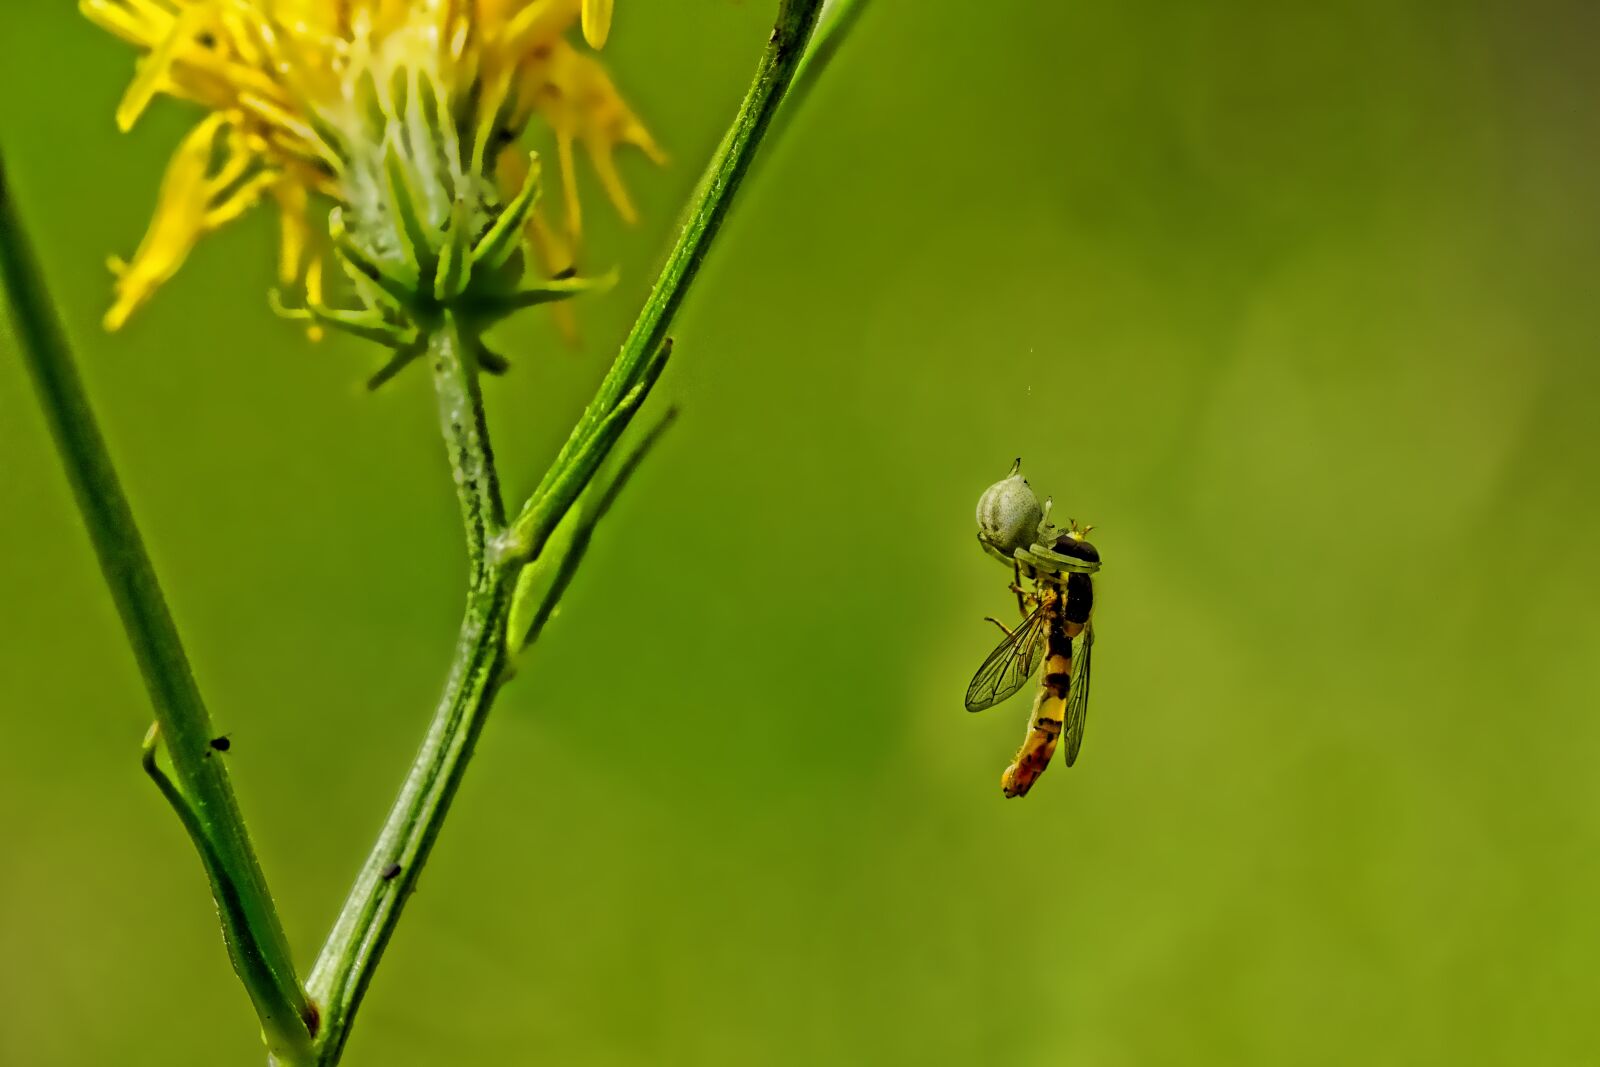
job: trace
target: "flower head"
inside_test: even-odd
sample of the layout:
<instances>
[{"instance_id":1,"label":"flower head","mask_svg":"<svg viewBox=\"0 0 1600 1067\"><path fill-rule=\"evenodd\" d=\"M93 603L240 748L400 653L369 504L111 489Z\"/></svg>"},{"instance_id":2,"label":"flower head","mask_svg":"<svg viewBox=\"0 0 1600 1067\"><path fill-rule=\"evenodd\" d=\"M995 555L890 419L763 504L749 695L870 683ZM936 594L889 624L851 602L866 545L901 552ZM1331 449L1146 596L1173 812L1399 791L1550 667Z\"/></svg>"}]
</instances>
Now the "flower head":
<instances>
[{"instance_id":1,"label":"flower head","mask_svg":"<svg viewBox=\"0 0 1600 1067\"><path fill-rule=\"evenodd\" d=\"M635 213L612 159L618 145L631 144L659 163L663 156L595 57L566 40L580 18L585 39L597 48L610 30L610 0L80 0L85 15L145 53L115 117L128 130L160 93L197 103L209 112L182 141L167 168L150 228L130 261L112 260L116 295L104 323L115 330L179 269L197 240L265 200L276 206L283 221L279 269L283 286L303 289L306 307L293 313L400 345L429 307L466 305L487 316L568 295L583 286L573 276L582 216L575 180L575 149L581 146L619 214L631 221ZM538 166L517 143L535 117L554 133L564 193L564 225L551 224L538 207ZM324 267L330 257L346 271L363 307L338 313L323 306ZM523 288L523 268L536 265L551 283ZM317 208L327 208L327 227L313 223Z\"/></svg>"}]
</instances>

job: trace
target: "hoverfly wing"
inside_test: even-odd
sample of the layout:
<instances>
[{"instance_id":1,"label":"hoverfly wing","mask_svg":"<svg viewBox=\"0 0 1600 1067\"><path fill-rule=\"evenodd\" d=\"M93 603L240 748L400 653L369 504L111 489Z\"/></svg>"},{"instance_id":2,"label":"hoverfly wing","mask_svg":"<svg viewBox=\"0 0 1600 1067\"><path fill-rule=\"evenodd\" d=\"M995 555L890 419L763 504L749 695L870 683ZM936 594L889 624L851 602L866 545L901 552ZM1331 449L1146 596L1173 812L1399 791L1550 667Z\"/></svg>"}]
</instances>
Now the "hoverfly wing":
<instances>
[{"instance_id":1,"label":"hoverfly wing","mask_svg":"<svg viewBox=\"0 0 1600 1067\"><path fill-rule=\"evenodd\" d=\"M984 710L1008 698L1026 684L1042 661L1050 613L1048 604L1042 604L988 656L973 678L966 693L965 704L969 713Z\"/></svg>"},{"instance_id":2,"label":"hoverfly wing","mask_svg":"<svg viewBox=\"0 0 1600 1067\"><path fill-rule=\"evenodd\" d=\"M1066 705L1064 726L1065 746L1064 760L1067 766L1072 766L1076 759L1083 739L1089 695L1091 672L1091 653L1094 642L1093 624L1086 624L1080 636L1075 643L1073 663L1073 676Z\"/></svg>"}]
</instances>

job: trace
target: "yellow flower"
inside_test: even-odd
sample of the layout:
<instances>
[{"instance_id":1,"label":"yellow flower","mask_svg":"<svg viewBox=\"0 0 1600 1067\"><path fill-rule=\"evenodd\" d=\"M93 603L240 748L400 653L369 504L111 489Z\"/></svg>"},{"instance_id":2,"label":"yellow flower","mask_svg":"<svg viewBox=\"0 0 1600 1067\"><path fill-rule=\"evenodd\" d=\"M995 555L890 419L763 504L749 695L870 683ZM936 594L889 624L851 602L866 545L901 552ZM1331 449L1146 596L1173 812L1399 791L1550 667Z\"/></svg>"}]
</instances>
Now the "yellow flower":
<instances>
[{"instance_id":1,"label":"yellow flower","mask_svg":"<svg viewBox=\"0 0 1600 1067\"><path fill-rule=\"evenodd\" d=\"M178 147L165 175L152 224L130 262L112 261L116 295L104 323L115 330L178 270L197 241L265 199L275 204L283 221L279 270L284 285L304 288L308 316L373 332L375 322L400 339L420 306L508 294L526 255L551 279L571 278L582 217L575 177L574 147L581 145L618 213L631 222L635 213L612 160L619 144L635 145L657 163L664 157L596 59L568 42L565 35L581 17L584 38L596 49L604 42L611 20L610 0L79 0L84 15L145 53L115 116L126 131L161 93L196 103L209 112ZM564 192L565 226L551 225L537 206L537 171L516 143L537 115L554 132ZM324 263L332 251L366 306L361 313L334 313L323 307ZM518 306L560 298L576 285L522 292ZM314 225L312 211L330 207L327 228Z\"/></svg>"}]
</instances>

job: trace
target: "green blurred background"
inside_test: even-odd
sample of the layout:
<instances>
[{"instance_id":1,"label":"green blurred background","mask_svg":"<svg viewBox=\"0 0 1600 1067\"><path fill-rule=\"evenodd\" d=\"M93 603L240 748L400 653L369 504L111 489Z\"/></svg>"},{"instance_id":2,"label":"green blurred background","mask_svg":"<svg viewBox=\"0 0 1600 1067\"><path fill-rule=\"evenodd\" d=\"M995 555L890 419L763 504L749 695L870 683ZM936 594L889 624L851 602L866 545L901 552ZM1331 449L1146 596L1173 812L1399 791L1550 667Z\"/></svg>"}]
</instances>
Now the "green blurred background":
<instances>
[{"instance_id":1,"label":"green blurred background","mask_svg":"<svg viewBox=\"0 0 1600 1067\"><path fill-rule=\"evenodd\" d=\"M1581 3L878 3L753 180L677 326L678 358L662 389L685 416L616 509L555 626L500 703L446 833L365 1005L349 1064L1595 1063L1600 822L1596 489L1600 234L1595 7ZM275 235L265 212L211 240L124 334L102 335L106 253L129 253L142 233L165 159L194 113L166 101L129 137L111 119L134 57L61 2L0 5L0 127L15 183L209 698L300 960L311 960L417 743L449 658L465 569L425 374L368 397L358 386L380 355L343 338L312 347L266 309ZM0 961L0 1063L213 1065L261 1060L247 1001L230 974L196 859L136 761L146 702L8 336L0 334ZM647 223L622 228L586 173L591 267L623 266L624 285L581 306L588 346L567 351L543 318L509 331L515 372L488 387L503 468L513 491L530 488L629 322L684 199L747 81L769 23L767 2L622 3L607 60L674 162L624 161ZM960 694L996 636L980 616L1007 610L1006 575L972 543L974 501L1017 455L1067 515L1095 523L1103 556L1096 686L1083 758L1006 802L997 777L1023 735L1026 699L969 717Z\"/></svg>"}]
</instances>

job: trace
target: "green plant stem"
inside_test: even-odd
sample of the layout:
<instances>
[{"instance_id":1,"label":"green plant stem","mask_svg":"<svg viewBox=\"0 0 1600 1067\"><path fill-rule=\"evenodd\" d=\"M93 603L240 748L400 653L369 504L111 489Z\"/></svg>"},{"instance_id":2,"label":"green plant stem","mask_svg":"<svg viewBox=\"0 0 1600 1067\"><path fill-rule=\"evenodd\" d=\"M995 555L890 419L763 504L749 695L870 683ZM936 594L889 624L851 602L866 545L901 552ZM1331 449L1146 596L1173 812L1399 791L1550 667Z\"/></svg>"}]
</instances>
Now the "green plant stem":
<instances>
[{"instance_id":1,"label":"green plant stem","mask_svg":"<svg viewBox=\"0 0 1600 1067\"><path fill-rule=\"evenodd\" d=\"M610 511L637 470L678 417L678 408L672 406L635 445L603 486L594 484L570 514L568 520L575 520L571 539L555 564L547 587L520 633L513 631L510 637L521 649L535 644L555 614L584 560L597 527Z\"/></svg>"},{"instance_id":2,"label":"green plant stem","mask_svg":"<svg viewBox=\"0 0 1600 1067\"><path fill-rule=\"evenodd\" d=\"M539 532L554 529L544 505L555 481L592 431L639 380L651 355L665 342L670 325L732 205L734 197L799 67L822 5L822 0L784 0L755 78L732 125L715 154L689 206L680 235L607 376L561 453L508 532L504 552L521 561L535 557L541 546Z\"/></svg>"},{"instance_id":3,"label":"green plant stem","mask_svg":"<svg viewBox=\"0 0 1600 1067\"><path fill-rule=\"evenodd\" d=\"M307 984L323 1015L317 1063L334 1064L340 1058L359 1004L444 821L504 673L507 645L505 634L514 577L488 563L487 546L502 529L504 516L472 349L448 315L431 334L427 354L435 385L441 426L465 524L471 569L465 614L458 637L454 663L432 723L377 840L355 882Z\"/></svg>"},{"instance_id":4,"label":"green plant stem","mask_svg":"<svg viewBox=\"0 0 1600 1067\"><path fill-rule=\"evenodd\" d=\"M786 123L792 120L854 29L868 6L868 0L836 0L828 4L794 79L793 85L787 96L781 122Z\"/></svg>"},{"instance_id":5,"label":"green plant stem","mask_svg":"<svg viewBox=\"0 0 1600 1067\"><path fill-rule=\"evenodd\" d=\"M187 807L192 817L183 819L208 873L232 962L255 1006L269 1049L282 1063L308 1063L315 1020L293 968L287 941L235 797L224 760L207 758L214 730L172 618L74 364L74 360L9 191L0 160L0 279L8 297L20 349L78 506L147 689L177 783L164 794Z\"/></svg>"},{"instance_id":6,"label":"green plant stem","mask_svg":"<svg viewBox=\"0 0 1600 1067\"><path fill-rule=\"evenodd\" d=\"M493 459L469 350L448 320L430 339L429 350L447 447L467 529L472 578L449 681L410 772L318 958L307 986L324 1013L317 1064L332 1067L340 1058L361 1001L443 821L507 668L506 626L520 567L536 558L546 538L587 487L662 370L670 345L668 330L792 79L817 19L822 0L782 0L776 24L750 89L692 202L683 229L639 317L593 399L512 527L502 532Z\"/></svg>"},{"instance_id":7,"label":"green plant stem","mask_svg":"<svg viewBox=\"0 0 1600 1067\"><path fill-rule=\"evenodd\" d=\"M481 585L489 576L488 557L492 541L499 536L505 524L505 511L486 421L474 345L450 312L446 312L430 335L427 355L433 376L441 426L449 456L465 527L467 549L474 587Z\"/></svg>"},{"instance_id":8,"label":"green plant stem","mask_svg":"<svg viewBox=\"0 0 1600 1067\"><path fill-rule=\"evenodd\" d=\"M506 583L495 583L485 595L471 595L458 638L456 659L435 717L373 849L358 876L308 984L324 1015L318 1050L317 1064L337 1064L347 1042L356 1012L447 815L504 673L507 648L505 637L510 591Z\"/></svg>"}]
</instances>

